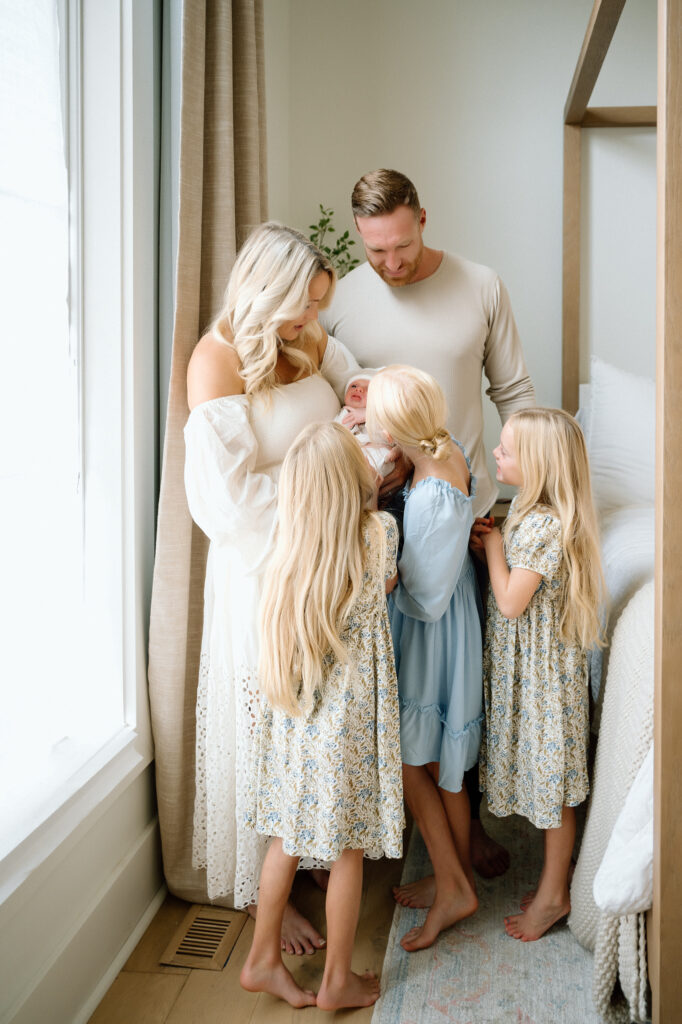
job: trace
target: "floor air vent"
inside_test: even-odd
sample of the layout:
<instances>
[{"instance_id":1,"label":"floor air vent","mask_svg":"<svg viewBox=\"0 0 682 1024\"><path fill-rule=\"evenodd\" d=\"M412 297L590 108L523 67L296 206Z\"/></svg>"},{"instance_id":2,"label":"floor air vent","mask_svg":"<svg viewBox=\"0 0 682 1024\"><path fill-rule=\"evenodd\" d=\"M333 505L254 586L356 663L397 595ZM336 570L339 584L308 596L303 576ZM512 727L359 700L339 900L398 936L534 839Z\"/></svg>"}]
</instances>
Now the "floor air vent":
<instances>
[{"instance_id":1,"label":"floor air vent","mask_svg":"<svg viewBox=\"0 0 682 1024\"><path fill-rule=\"evenodd\" d=\"M193 905L178 928L160 960L161 964L218 971L223 968L237 940L247 918L247 913L211 906Z\"/></svg>"}]
</instances>

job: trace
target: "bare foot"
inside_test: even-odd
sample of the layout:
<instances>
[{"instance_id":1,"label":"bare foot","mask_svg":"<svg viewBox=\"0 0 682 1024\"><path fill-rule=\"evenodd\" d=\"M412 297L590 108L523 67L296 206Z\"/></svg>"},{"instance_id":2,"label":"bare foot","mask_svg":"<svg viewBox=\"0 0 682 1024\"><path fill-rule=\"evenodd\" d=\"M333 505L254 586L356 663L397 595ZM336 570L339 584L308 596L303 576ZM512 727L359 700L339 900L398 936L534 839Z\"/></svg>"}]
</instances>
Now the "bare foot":
<instances>
[{"instance_id":1,"label":"bare foot","mask_svg":"<svg viewBox=\"0 0 682 1024\"><path fill-rule=\"evenodd\" d=\"M465 892L458 890L450 895L441 897L437 896L427 915L423 925L412 928L401 938L401 945L406 951L411 952L431 946L441 932L463 919L474 914L478 906L478 899L473 891Z\"/></svg>"},{"instance_id":2,"label":"bare foot","mask_svg":"<svg viewBox=\"0 0 682 1024\"><path fill-rule=\"evenodd\" d=\"M505 929L510 936L525 942L537 940L558 921L570 912L570 903L568 899L555 904L549 904L539 901L536 897L523 913L506 917L504 921Z\"/></svg>"},{"instance_id":3,"label":"bare foot","mask_svg":"<svg viewBox=\"0 0 682 1024\"><path fill-rule=\"evenodd\" d=\"M325 947L326 941L305 917L299 913L289 900L285 908L281 933L281 948L285 953L300 955L306 954L310 955ZM250 916L255 920L257 912L257 905L252 904L247 909Z\"/></svg>"},{"instance_id":4,"label":"bare foot","mask_svg":"<svg viewBox=\"0 0 682 1024\"><path fill-rule=\"evenodd\" d=\"M286 953L299 955L311 954L326 946L326 941L306 918L293 905L290 901L286 904L282 925L282 938L281 947Z\"/></svg>"},{"instance_id":5,"label":"bare foot","mask_svg":"<svg viewBox=\"0 0 682 1024\"><path fill-rule=\"evenodd\" d=\"M244 989L254 992L266 992L286 1001L293 1007L299 1008L316 1004L315 994L309 990L304 990L300 988L282 962L267 965L261 961L255 963L249 956L240 974L240 983Z\"/></svg>"},{"instance_id":6,"label":"bare foot","mask_svg":"<svg viewBox=\"0 0 682 1024\"><path fill-rule=\"evenodd\" d=\"M350 971L345 979L338 981L323 982L318 993L316 1005L323 1010L334 1010L344 1008L370 1006L376 1002L380 993L379 979L373 972L365 972L362 976Z\"/></svg>"},{"instance_id":7,"label":"bare foot","mask_svg":"<svg viewBox=\"0 0 682 1024\"><path fill-rule=\"evenodd\" d=\"M395 901L403 906L415 908L427 908L433 904L435 897L435 877L431 875L417 881L403 885L393 887L393 893Z\"/></svg>"},{"instance_id":8,"label":"bare foot","mask_svg":"<svg viewBox=\"0 0 682 1024\"><path fill-rule=\"evenodd\" d=\"M509 852L486 833L480 819L472 819L471 824L470 840L471 862L475 870L484 878L492 878L505 873L509 867L510 859Z\"/></svg>"},{"instance_id":9,"label":"bare foot","mask_svg":"<svg viewBox=\"0 0 682 1024\"><path fill-rule=\"evenodd\" d=\"M535 898L537 893L536 889L526 892L519 903L522 912L526 911ZM570 886L576 867L576 862L572 859L569 867L567 881L568 886Z\"/></svg>"},{"instance_id":10,"label":"bare foot","mask_svg":"<svg viewBox=\"0 0 682 1024\"><path fill-rule=\"evenodd\" d=\"M329 880L329 869L312 868L309 873L316 884L323 892L327 891Z\"/></svg>"},{"instance_id":11,"label":"bare foot","mask_svg":"<svg viewBox=\"0 0 682 1024\"><path fill-rule=\"evenodd\" d=\"M524 894L519 904L522 912L525 912L534 900L538 890L531 890Z\"/></svg>"}]
</instances>

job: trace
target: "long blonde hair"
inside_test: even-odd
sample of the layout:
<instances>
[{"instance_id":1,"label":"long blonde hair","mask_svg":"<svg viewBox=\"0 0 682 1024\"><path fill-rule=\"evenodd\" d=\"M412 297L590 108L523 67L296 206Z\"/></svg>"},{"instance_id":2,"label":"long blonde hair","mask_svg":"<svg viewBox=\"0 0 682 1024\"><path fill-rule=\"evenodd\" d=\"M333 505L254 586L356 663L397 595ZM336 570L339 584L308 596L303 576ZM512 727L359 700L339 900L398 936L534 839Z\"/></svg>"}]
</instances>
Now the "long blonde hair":
<instances>
[{"instance_id":1,"label":"long blonde hair","mask_svg":"<svg viewBox=\"0 0 682 1024\"><path fill-rule=\"evenodd\" d=\"M575 419L563 410L546 408L529 408L513 414L507 422L512 429L518 464L523 481L513 508L504 524L503 533L505 538L530 511L538 506L546 507L559 517L561 525L561 542L567 570L567 580L562 600L560 634L565 641L578 642L586 649L601 641L600 605L606 593L601 563L597 521L592 495L589 462L583 434Z\"/></svg>"},{"instance_id":2,"label":"long blonde hair","mask_svg":"<svg viewBox=\"0 0 682 1024\"><path fill-rule=\"evenodd\" d=\"M393 441L402 446L417 447L437 460L447 459L451 452L452 444L446 424L448 410L443 392L436 380L429 374L409 365L395 364L384 368L373 377L368 390L367 407L367 429L373 440L384 441L383 430L391 435Z\"/></svg>"},{"instance_id":3,"label":"long blonde hair","mask_svg":"<svg viewBox=\"0 0 682 1024\"><path fill-rule=\"evenodd\" d=\"M275 222L267 222L254 229L240 250L230 276L221 309L210 328L214 336L235 348L240 361L246 396L277 386L276 365L280 351L302 373L313 373L317 369L303 349L310 340L320 338L322 329L315 320L305 326L295 341L285 343L277 333L282 324L296 320L308 304L310 283L322 271L329 276L330 288L319 306L324 309L331 299L336 281L336 274L330 261L311 241L295 230Z\"/></svg>"},{"instance_id":4,"label":"long blonde hair","mask_svg":"<svg viewBox=\"0 0 682 1024\"><path fill-rule=\"evenodd\" d=\"M362 532L363 519L374 514L366 511L374 489L369 467L355 438L346 428L335 422L308 425L296 438L284 459L278 485L278 534L261 601L259 685L270 703L296 715L311 705L313 691L322 682L323 662L329 651L343 664L348 658L341 636L352 608L362 588L365 559Z\"/></svg>"}]
</instances>

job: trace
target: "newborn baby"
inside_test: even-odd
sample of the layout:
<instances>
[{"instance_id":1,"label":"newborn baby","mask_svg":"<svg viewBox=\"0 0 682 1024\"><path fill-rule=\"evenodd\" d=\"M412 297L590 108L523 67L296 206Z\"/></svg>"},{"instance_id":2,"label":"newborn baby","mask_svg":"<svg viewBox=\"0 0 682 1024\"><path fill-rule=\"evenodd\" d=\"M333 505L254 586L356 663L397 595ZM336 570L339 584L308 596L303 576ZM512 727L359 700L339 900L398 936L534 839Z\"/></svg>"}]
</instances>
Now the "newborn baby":
<instances>
[{"instance_id":1,"label":"newborn baby","mask_svg":"<svg viewBox=\"0 0 682 1024\"><path fill-rule=\"evenodd\" d=\"M362 447L366 458L374 470L384 477L388 475L394 467L394 461L386 457L391 450L390 446L372 442L365 429L367 393L370 379L376 371L366 369L359 373L354 373L347 381L344 400L344 405L335 420L350 429Z\"/></svg>"}]
</instances>

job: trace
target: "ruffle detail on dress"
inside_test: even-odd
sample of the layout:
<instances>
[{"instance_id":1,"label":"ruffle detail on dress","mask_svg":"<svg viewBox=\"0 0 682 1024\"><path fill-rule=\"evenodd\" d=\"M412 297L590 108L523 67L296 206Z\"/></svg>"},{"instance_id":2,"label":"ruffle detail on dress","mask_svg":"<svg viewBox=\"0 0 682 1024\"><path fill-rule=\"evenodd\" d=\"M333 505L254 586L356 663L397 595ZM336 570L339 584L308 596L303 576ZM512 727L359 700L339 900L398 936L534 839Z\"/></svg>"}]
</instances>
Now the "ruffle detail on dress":
<instances>
[{"instance_id":1,"label":"ruffle detail on dress","mask_svg":"<svg viewBox=\"0 0 682 1024\"><path fill-rule=\"evenodd\" d=\"M480 744L484 713L469 722L461 730L454 730L446 720L444 711L439 704L421 705L417 701L400 698L402 756L404 763L418 765L434 762L439 762L439 786L454 793L461 791L463 774L477 763ZM409 735L409 743L404 740Z\"/></svg>"},{"instance_id":2,"label":"ruffle detail on dress","mask_svg":"<svg viewBox=\"0 0 682 1024\"><path fill-rule=\"evenodd\" d=\"M471 471L471 461L463 445L455 438L451 436L451 440L460 450L464 456L470 474L469 491L469 495L465 495L461 490L442 478L434 477L427 477L419 481L412 487L410 477L403 487L403 493L405 500L410 493L417 490L423 485L429 481L434 483L437 488L447 493L456 492L464 501L468 502L476 497L477 485L476 477Z\"/></svg>"}]
</instances>

